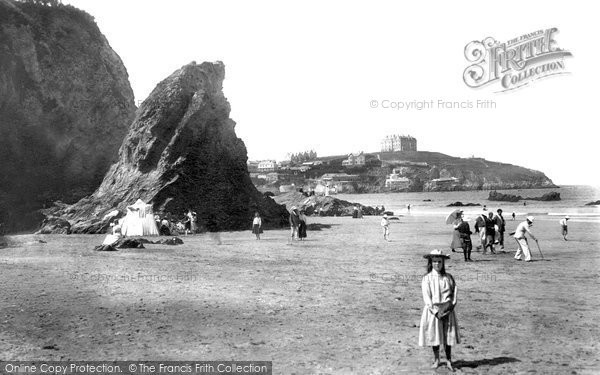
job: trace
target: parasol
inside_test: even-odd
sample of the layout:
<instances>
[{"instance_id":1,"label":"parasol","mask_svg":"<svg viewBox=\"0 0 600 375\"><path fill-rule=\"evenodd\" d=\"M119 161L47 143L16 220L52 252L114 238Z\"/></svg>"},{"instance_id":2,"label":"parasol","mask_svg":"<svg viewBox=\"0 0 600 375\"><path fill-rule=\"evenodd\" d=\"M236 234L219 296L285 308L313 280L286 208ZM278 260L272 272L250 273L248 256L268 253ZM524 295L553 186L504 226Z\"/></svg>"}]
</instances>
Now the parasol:
<instances>
[{"instance_id":1,"label":"parasol","mask_svg":"<svg viewBox=\"0 0 600 375\"><path fill-rule=\"evenodd\" d=\"M445 224L451 224L457 219L459 214L463 212L462 210L458 209L456 209L448 215L445 222L447 223Z\"/></svg>"}]
</instances>

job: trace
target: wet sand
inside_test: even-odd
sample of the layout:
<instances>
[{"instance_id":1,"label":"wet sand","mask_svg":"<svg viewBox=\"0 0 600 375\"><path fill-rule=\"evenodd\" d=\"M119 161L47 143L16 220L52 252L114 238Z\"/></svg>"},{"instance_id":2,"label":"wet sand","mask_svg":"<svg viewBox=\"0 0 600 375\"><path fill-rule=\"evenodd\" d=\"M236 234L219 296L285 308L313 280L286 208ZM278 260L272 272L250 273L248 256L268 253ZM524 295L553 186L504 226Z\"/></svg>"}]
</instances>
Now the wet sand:
<instances>
[{"instance_id":1,"label":"wet sand","mask_svg":"<svg viewBox=\"0 0 600 375\"><path fill-rule=\"evenodd\" d=\"M417 346L418 326L423 306L419 281L426 265L422 255L437 247L449 251L451 228L439 217L404 216L391 224L391 242L383 242L378 218L309 218L309 223L318 223L330 228L309 231L307 241L290 243L287 230L266 231L258 242L249 231L221 233L222 246L208 235L182 236L184 246L148 245L146 249L123 249L117 252L96 252L91 249L102 242L104 235L25 235L9 237L11 247L0 250L0 325L0 351L4 360L271 360L275 374L364 374L435 373L429 369L431 350ZM463 262L461 253L454 253L446 268L456 279L459 290L457 312L463 342L453 349L456 373L494 373L587 374L600 373L600 290L600 223L569 221L570 241L563 242L557 220L538 221L534 225L545 259L533 248L534 263L514 261L515 241L507 237L506 253L485 256L474 251L472 264ZM507 221L507 232L513 231L519 221ZM448 372L442 367L436 373Z\"/></svg>"}]
</instances>

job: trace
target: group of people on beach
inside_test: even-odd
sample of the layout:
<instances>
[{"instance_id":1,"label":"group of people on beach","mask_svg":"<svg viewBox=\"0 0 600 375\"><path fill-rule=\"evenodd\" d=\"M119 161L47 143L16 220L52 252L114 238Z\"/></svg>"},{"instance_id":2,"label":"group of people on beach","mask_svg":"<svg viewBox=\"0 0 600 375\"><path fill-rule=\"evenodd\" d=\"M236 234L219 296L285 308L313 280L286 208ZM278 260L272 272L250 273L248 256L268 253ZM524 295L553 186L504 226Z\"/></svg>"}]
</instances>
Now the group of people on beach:
<instances>
[{"instance_id":1,"label":"group of people on beach","mask_svg":"<svg viewBox=\"0 0 600 375\"><path fill-rule=\"evenodd\" d=\"M445 261L451 257L436 249L424 256L428 261L426 274L422 280L422 291L424 306L421 318L418 341L419 345L432 347L434 359L431 367L435 369L440 366L440 346L444 346L447 361L446 366L450 371L454 371L451 356L452 346L460 343L460 338L457 320L454 309L457 303L457 287L454 278L445 271ZM497 209L496 214L490 213L483 213L477 217L475 225L476 232L480 233L481 247L484 253L489 245L491 253L495 253L492 245L497 244L503 249L504 243L505 222L502 213L502 209ZM471 261L472 244L470 239L471 231L468 223L463 218L463 213L460 209L453 224L454 232L451 247L452 251L458 248L462 248L464 253L465 261ZM531 231L535 218L528 215L525 220L517 225L515 232L510 233L515 239L519 247L514 258L520 261L524 255L525 262L531 262L531 256L527 235L537 243L538 239ZM569 215L559 221L562 231L563 239L567 241Z\"/></svg>"},{"instance_id":2,"label":"group of people on beach","mask_svg":"<svg viewBox=\"0 0 600 375\"><path fill-rule=\"evenodd\" d=\"M172 214L168 212L161 218L158 214L154 215L154 219L156 223L160 235L169 236L182 233L185 235L197 233L198 229L197 222L197 214L190 209L179 218L175 218Z\"/></svg>"},{"instance_id":3,"label":"group of people on beach","mask_svg":"<svg viewBox=\"0 0 600 375\"><path fill-rule=\"evenodd\" d=\"M289 222L290 226L291 234L291 241L298 240L303 241L307 236L307 221L306 214L304 210L299 210L296 206L292 206L290 210ZM262 233L262 219L259 212L255 212L252 224L252 233L255 234L257 240L260 240L260 233Z\"/></svg>"},{"instance_id":4,"label":"group of people on beach","mask_svg":"<svg viewBox=\"0 0 600 375\"><path fill-rule=\"evenodd\" d=\"M298 210L297 206L292 206L291 209L289 220L291 232L291 240L298 240L303 241L307 236L306 230L307 228L307 219L304 210Z\"/></svg>"},{"instance_id":5,"label":"group of people on beach","mask_svg":"<svg viewBox=\"0 0 600 375\"><path fill-rule=\"evenodd\" d=\"M498 209L495 213L485 211L477 216L475 220L474 229L480 239L482 253L486 255L488 248L491 254L496 254L494 245L499 245L500 249L504 249L504 235L506 228L506 222L503 216L503 209ZM470 235L473 233L468 222L464 220L462 210L455 211L456 218L452 224L454 230L450 247L453 252L460 248L463 249L465 261L471 261L471 254L473 246Z\"/></svg>"}]
</instances>

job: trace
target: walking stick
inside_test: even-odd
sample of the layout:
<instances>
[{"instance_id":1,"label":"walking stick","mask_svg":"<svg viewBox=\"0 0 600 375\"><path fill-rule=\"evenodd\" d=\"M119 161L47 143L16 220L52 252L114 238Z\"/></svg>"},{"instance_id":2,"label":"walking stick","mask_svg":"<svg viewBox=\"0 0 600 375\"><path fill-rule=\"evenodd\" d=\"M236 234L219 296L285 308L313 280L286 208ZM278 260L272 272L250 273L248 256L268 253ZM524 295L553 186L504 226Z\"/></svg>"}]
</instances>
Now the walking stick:
<instances>
[{"instance_id":1,"label":"walking stick","mask_svg":"<svg viewBox=\"0 0 600 375\"><path fill-rule=\"evenodd\" d=\"M543 260L544 258L544 257L540 247L539 244L538 240L536 238L536 241L535 241L537 245L539 251L542 257Z\"/></svg>"}]
</instances>

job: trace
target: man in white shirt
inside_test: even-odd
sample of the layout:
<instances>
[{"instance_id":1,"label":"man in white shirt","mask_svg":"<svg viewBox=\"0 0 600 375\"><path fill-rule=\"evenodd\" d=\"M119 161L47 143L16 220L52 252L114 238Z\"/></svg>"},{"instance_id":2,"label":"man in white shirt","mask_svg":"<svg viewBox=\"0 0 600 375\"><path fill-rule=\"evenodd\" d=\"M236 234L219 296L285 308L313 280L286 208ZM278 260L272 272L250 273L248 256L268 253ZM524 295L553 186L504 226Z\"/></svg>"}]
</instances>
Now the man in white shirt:
<instances>
[{"instance_id":1,"label":"man in white shirt","mask_svg":"<svg viewBox=\"0 0 600 375\"><path fill-rule=\"evenodd\" d=\"M389 220L387 214L384 214L381 220L381 223L380 223L383 230L383 236L384 240L389 241Z\"/></svg>"},{"instance_id":2,"label":"man in white shirt","mask_svg":"<svg viewBox=\"0 0 600 375\"><path fill-rule=\"evenodd\" d=\"M568 232L567 221L570 219L568 215L559 221L559 222L562 228L562 232L563 238L566 242L567 240L567 236Z\"/></svg>"},{"instance_id":3,"label":"man in white shirt","mask_svg":"<svg viewBox=\"0 0 600 375\"><path fill-rule=\"evenodd\" d=\"M528 245L526 234L528 233L533 240L537 242L537 239L530 230L530 228L533 224L534 218L533 216L528 216L525 221L520 223L517 227L514 236L518 244L519 248L515 255L515 260L522 260L521 257L524 253L526 262L531 262L531 254Z\"/></svg>"}]
</instances>

